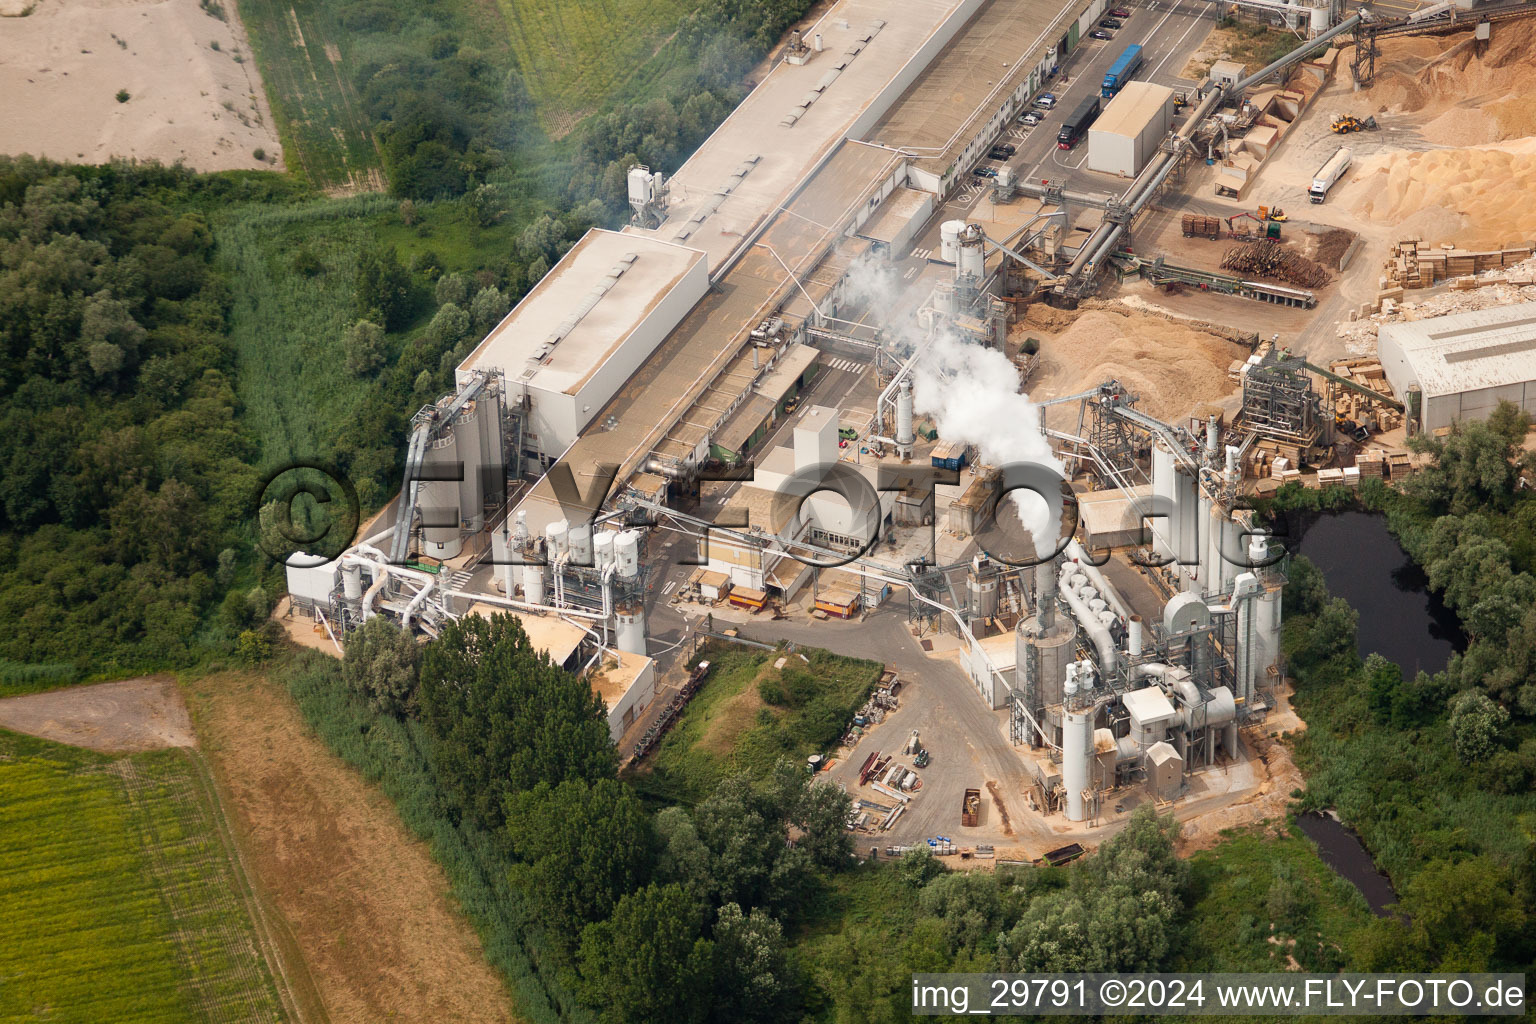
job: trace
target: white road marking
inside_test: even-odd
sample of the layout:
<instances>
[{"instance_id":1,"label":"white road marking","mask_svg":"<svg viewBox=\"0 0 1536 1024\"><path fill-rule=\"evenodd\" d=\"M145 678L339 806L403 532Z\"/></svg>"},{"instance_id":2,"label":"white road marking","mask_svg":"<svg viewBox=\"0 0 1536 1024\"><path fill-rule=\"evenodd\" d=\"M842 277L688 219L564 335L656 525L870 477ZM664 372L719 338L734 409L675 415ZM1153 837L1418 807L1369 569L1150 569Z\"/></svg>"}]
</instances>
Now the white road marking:
<instances>
[{"instance_id":1,"label":"white road marking","mask_svg":"<svg viewBox=\"0 0 1536 1024\"><path fill-rule=\"evenodd\" d=\"M903 275L903 280L910 280L918 274L919 268L914 266L908 269Z\"/></svg>"},{"instance_id":2,"label":"white road marking","mask_svg":"<svg viewBox=\"0 0 1536 1024\"><path fill-rule=\"evenodd\" d=\"M912 256L919 259L926 260L932 256L932 250L928 248L921 248L912 250Z\"/></svg>"},{"instance_id":3,"label":"white road marking","mask_svg":"<svg viewBox=\"0 0 1536 1024\"><path fill-rule=\"evenodd\" d=\"M663 588L661 593L664 597L671 592L676 586L676 581L674 580L668 582Z\"/></svg>"},{"instance_id":4,"label":"white road marking","mask_svg":"<svg viewBox=\"0 0 1536 1024\"><path fill-rule=\"evenodd\" d=\"M1215 3L1213 2L1207 4L1191 23L1190 25L1174 44L1163 58L1153 69L1149 77L1155 76L1169 59L1178 49L1188 35Z\"/></svg>"}]
</instances>

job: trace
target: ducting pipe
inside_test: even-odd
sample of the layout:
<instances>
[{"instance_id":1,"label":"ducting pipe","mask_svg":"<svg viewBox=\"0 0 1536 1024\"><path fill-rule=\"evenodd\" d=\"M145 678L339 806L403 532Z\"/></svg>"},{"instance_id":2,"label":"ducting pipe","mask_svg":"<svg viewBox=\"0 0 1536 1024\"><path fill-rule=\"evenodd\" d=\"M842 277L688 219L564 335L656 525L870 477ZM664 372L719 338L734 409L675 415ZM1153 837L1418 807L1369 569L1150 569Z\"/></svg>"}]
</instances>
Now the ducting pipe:
<instances>
[{"instance_id":1,"label":"ducting pipe","mask_svg":"<svg viewBox=\"0 0 1536 1024\"><path fill-rule=\"evenodd\" d=\"M1062 586L1061 592L1082 628L1093 642L1098 653L1101 671L1105 678L1109 678L1117 664L1117 651L1112 637L1108 629L1078 595L1077 591L1068 586ZM1063 566L1063 575L1073 571L1075 567L1071 562Z\"/></svg>"},{"instance_id":2,"label":"ducting pipe","mask_svg":"<svg viewBox=\"0 0 1536 1024\"><path fill-rule=\"evenodd\" d=\"M1119 597L1115 589L1108 581L1100 569L1089 561L1087 553L1075 538L1066 546L1065 555L1076 562L1076 569L1086 575L1099 594L1122 621L1130 619L1131 612Z\"/></svg>"},{"instance_id":3,"label":"ducting pipe","mask_svg":"<svg viewBox=\"0 0 1536 1024\"><path fill-rule=\"evenodd\" d=\"M653 457L647 459L642 466L642 471L674 480L690 479L694 474L692 470L684 465L665 462L657 458Z\"/></svg>"}]
</instances>

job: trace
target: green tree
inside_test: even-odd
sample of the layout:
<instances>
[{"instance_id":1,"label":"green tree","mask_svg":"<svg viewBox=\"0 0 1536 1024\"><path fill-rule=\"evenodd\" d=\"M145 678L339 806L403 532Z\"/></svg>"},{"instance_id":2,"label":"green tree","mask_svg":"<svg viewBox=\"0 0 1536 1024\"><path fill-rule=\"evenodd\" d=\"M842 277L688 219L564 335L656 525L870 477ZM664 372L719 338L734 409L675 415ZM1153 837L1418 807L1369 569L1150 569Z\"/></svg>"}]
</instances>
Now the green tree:
<instances>
[{"instance_id":1,"label":"green tree","mask_svg":"<svg viewBox=\"0 0 1536 1024\"><path fill-rule=\"evenodd\" d=\"M438 309L427 329L427 335L433 346L439 350L452 350L468 337L471 327L470 314L454 303L446 303Z\"/></svg>"},{"instance_id":2,"label":"green tree","mask_svg":"<svg viewBox=\"0 0 1536 1024\"><path fill-rule=\"evenodd\" d=\"M348 635L343 660L343 677L349 687L367 700L370 708L377 713L403 717L414 707L418 678L421 649L414 636L383 615L375 615Z\"/></svg>"},{"instance_id":3,"label":"green tree","mask_svg":"<svg viewBox=\"0 0 1536 1024\"><path fill-rule=\"evenodd\" d=\"M728 903L719 909L713 931L714 1020L721 1022L776 1022L788 1019L794 987L786 959L781 925L760 908L747 915L735 903Z\"/></svg>"},{"instance_id":4,"label":"green tree","mask_svg":"<svg viewBox=\"0 0 1536 1024\"><path fill-rule=\"evenodd\" d=\"M391 246L382 248L369 248L358 256L354 288L354 305L359 317L380 323L388 330L398 330L407 322L412 310L411 286L409 272L401 264L395 249Z\"/></svg>"},{"instance_id":5,"label":"green tree","mask_svg":"<svg viewBox=\"0 0 1536 1024\"><path fill-rule=\"evenodd\" d=\"M347 371L355 375L365 375L379 368L385 360L385 338L383 327L363 318L346 328L344 339Z\"/></svg>"},{"instance_id":6,"label":"green tree","mask_svg":"<svg viewBox=\"0 0 1536 1024\"><path fill-rule=\"evenodd\" d=\"M423 652L419 690L420 717L434 738L430 753L437 777L462 814L485 829L501 827L507 795L531 789L541 782L554 786L570 778L592 782L615 775L616 761L602 702L587 683L554 664L533 647L515 616L500 615L487 619L472 615L452 622Z\"/></svg>"},{"instance_id":7,"label":"green tree","mask_svg":"<svg viewBox=\"0 0 1536 1024\"><path fill-rule=\"evenodd\" d=\"M464 273L454 272L441 276L435 285L434 296L436 303L440 306L451 303L456 305L464 306L469 297L470 281Z\"/></svg>"},{"instance_id":8,"label":"green tree","mask_svg":"<svg viewBox=\"0 0 1536 1024\"><path fill-rule=\"evenodd\" d=\"M502 291L494 287L487 287L479 290L474 296L470 306L470 313L474 333L481 336L489 333L507 314L511 308L511 303Z\"/></svg>"},{"instance_id":9,"label":"green tree","mask_svg":"<svg viewBox=\"0 0 1536 1024\"><path fill-rule=\"evenodd\" d=\"M565 952L570 952L585 926L607 919L623 896L638 889L650 872L652 854L651 826L643 808L628 786L613 779L586 780L570 779L552 788L546 781L528 792L508 796L504 836L521 863L514 868L513 880L532 901L549 937Z\"/></svg>"},{"instance_id":10,"label":"green tree","mask_svg":"<svg viewBox=\"0 0 1536 1024\"><path fill-rule=\"evenodd\" d=\"M1524 925L1524 915L1508 875L1485 857L1476 857L1460 861L1436 860L1414 875L1404 887L1403 904L1409 913L1415 942L1441 970L1478 972L1490 969L1500 945Z\"/></svg>"},{"instance_id":11,"label":"green tree","mask_svg":"<svg viewBox=\"0 0 1536 1024\"><path fill-rule=\"evenodd\" d=\"M1508 711L1490 699L1486 694L1476 691L1466 691L1453 698L1450 704L1450 729L1456 754L1463 763L1471 764L1486 758L1496 749L1498 734L1509 718Z\"/></svg>"},{"instance_id":12,"label":"green tree","mask_svg":"<svg viewBox=\"0 0 1536 1024\"><path fill-rule=\"evenodd\" d=\"M682 886L653 884L622 897L609 920L590 925L583 931L579 950L580 994L604 1024L686 1024L705 1020L711 1002L713 946L702 934L703 908Z\"/></svg>"}]
</instances>

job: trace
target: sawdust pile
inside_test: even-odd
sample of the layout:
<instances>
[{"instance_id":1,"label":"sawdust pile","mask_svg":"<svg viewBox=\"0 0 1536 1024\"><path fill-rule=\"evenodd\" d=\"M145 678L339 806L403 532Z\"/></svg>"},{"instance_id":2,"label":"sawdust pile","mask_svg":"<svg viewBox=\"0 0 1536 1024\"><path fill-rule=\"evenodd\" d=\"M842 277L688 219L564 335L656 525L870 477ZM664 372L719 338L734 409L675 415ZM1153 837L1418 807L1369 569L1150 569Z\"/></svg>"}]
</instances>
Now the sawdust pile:
<instances>
[{"instance_id":1,"label":"sawdust pile","mask_svg":"<svg viewBox=\"0 0 1536 1024\"><path fill-rule=\"evenodd\" d=\"M1431 242L1452 242L1467 248L1495 247L1536 236L1536 207L1529 199L1536 191L1536 138L1485 147L1380 154L1360 160L1341 198L1358 214L1379 223L1397 226L1404 237L1415 236Z\"/></svg>"},{"instance_id":2,"label":"sawdust pile","mask_svg":"<svg viewBox=\"0 0 1536 1024\"><path fill-rule=\"evenodd\" d=\"M1407 37L1382 40L1375 85L1365 96L1376 112L1424 113L1423 136L1439 146L1468 146L1503 141L1536 134L1536 107L1528 99L1536 90L1536 21L1519 20L1500 25L1484 54L1478 56L1470 30L1447 37Z\"/></svg>"},{"instance_id":3,"label":"sawdust pile","mask_svg":"<svg viewBox=\"0 0 1536 1024\"><path fill-rule=\"evenodd\" d=\"M1223 400L1232 390L1226 374L1233 360L1247 357L1247 348L1176 320L1167 320L1151 314L1093 310L1081 313L1065 331L1042 346L1042 366L1031 382L1031 393L1062 395L1076 393L1113 378L1141 397L1137 408L1163 420L1177 420L1200 403Z\"/></svg>"}]
</instances>

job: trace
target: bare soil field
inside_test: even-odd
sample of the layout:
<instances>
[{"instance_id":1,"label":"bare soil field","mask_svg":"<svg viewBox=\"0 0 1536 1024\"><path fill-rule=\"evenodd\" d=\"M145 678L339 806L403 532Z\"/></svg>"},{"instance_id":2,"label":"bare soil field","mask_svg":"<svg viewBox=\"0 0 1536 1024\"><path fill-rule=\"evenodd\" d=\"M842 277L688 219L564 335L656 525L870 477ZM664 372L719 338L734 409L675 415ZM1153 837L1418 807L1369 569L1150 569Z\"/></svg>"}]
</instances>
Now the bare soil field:
<instances>
[{"instance_id":1,"label":"bare soil field","mask_svg":"<svg viewBox=\"0 0 1536 1024\"><path fill-rule=\"evenodd\" d=\"M33 154L63 161L101 164L114 156L183 164L201 171L282 167L280 147L260 77L233 0L198 5L200 0L0 0L0 152Z\"/></svg>"},{"instance_id":2,"label":"bare soil field","mask_svg":"<svg viewBox=\"0 0 1536 1024\"><path fill-rule=\"evenodd\" d=\"M308 729L286 691L257 672L225 672L199 679L187 688L193 717L257 885L285 919L293 942L307 962L328 1019L335 1024L372 1024L379 1021L510 1022L509 994L484 958L473 930L452 904L445 878L425 846L405 831L388 799L330 753Z\"/></svg>"},{"instance_id":3,"label":"bare soil field","mask_svg":"<svg viewBox=\"0 0 1536 1024\"><path fill-rule=\"evenodd\" d=\"M170 747L194 747L197 741L177 683L171 676L159 675L0 699L0 727L58 742L109 753L133 753Z\"/></svg>"}]
</instances>

